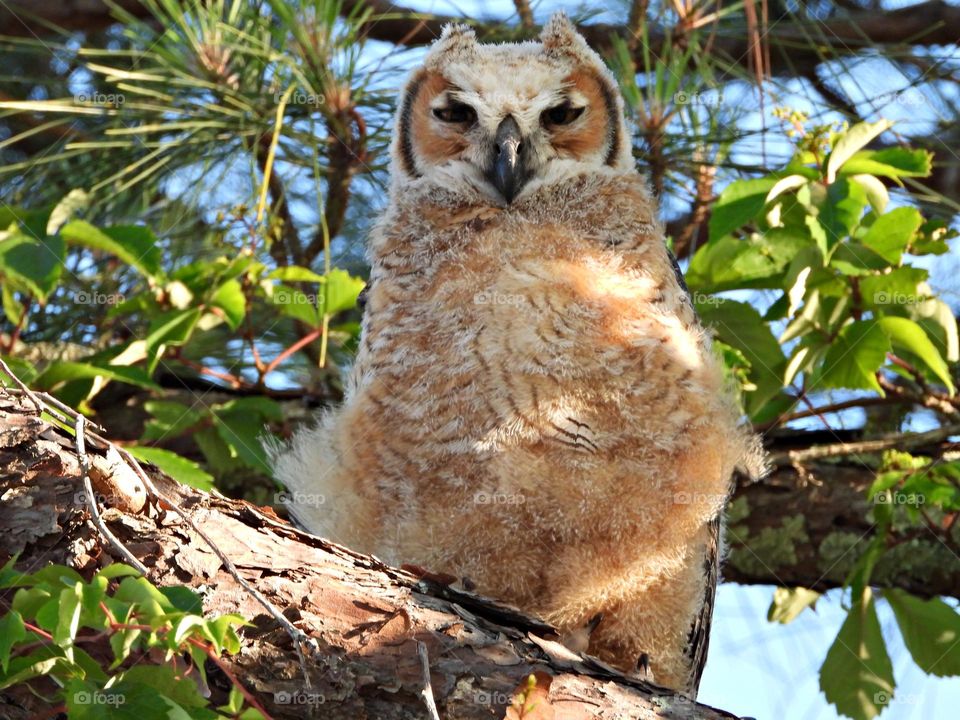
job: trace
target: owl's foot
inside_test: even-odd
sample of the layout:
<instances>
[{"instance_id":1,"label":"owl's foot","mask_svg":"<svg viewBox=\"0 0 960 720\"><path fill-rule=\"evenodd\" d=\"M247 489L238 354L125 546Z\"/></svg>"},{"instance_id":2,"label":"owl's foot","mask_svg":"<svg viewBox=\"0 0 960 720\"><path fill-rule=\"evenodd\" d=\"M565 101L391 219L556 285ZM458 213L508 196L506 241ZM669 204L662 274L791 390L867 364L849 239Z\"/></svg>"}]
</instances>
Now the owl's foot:
<instances>
[{"instance_id":1,"label":"owl's foot","mask_svg":"<svg viewBox=\"0 0 960 720\"><path fill-rule=\"evenodd\" d=\"M650 659L648 653L641 653L637 661L635 669L629 676L648 682L653 683L655 682L653 673L650 667Z\"/></svg>"}]
</instances>

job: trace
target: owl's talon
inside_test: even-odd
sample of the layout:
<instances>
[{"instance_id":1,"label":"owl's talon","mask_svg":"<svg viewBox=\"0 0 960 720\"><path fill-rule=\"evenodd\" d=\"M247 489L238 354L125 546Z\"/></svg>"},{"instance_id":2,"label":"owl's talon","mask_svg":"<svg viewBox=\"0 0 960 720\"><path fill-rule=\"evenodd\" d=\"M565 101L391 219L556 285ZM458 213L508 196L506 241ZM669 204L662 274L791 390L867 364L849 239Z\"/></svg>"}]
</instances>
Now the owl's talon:
<instances>
[{"instance_id":1,"label":"owl's talon","mask_svg":"<svg viewBox=\"0 0 960 720\"><path fill-rule=\"evenodd\" d=\"M654 682L653 674L650 665L650 661L649 654L644 652L638 658L634 672L630 674L635 678L649 682Z\"/></svg>"}]
</instances>

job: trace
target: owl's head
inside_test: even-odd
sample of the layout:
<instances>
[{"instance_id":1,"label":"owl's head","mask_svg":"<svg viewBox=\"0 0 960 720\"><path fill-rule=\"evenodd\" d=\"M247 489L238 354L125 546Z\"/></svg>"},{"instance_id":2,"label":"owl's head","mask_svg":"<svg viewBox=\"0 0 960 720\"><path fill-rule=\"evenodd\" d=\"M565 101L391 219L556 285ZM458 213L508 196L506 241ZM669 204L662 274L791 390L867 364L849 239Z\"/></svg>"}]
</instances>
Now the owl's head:
<instances>
[{"instance_id":1,"label":"owl's head","mask_svg":"<svg viewBox=\"0 0 960 720\"><path fill-rule=\"evenodd\" d=\"M623 103L614 77L564 14L558 13L545 25L538 42L479 44L473 31L463 26L448 26L406 84L400 102L392 149L395 187L412 178L431 178L446 185L460 179L496 201L510 202L533 187L573 174L605 167L621 171L634 168L623 111Z\"/></svg>"}]
</instances>

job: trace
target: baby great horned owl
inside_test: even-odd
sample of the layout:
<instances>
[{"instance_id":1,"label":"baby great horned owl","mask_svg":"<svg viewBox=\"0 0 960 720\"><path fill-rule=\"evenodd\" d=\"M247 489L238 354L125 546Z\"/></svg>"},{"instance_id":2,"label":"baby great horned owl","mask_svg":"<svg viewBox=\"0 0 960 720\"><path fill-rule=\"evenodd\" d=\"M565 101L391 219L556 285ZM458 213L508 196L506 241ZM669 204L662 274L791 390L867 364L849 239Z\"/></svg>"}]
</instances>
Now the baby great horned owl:
<instances>
[{"instance_id":1,"label":"baby great horned owl","mask_svg":"<svg viewBox=\"0 0 960 720\"><path fill-rule=\"evenodd\" d=\"M403 90L393 142L390 205L372 233L369 256L372 268L360 349L341 406L274 455L278 476L291 490L325 502L296 504L290 510L310 530L394 563L411 563L473 580L479 591L545 617L565 632L580 628L602 613L589 641L589 652L627 671L646 653L655 681L693 694L702 669L717 577L719 520L735 466L750 451L716 361L667 249L652 198L634 167L619 91L609 71L562 14L551 19L538 42L483 46L466 27L448 27Z\"/></svg>"}]
</instances>

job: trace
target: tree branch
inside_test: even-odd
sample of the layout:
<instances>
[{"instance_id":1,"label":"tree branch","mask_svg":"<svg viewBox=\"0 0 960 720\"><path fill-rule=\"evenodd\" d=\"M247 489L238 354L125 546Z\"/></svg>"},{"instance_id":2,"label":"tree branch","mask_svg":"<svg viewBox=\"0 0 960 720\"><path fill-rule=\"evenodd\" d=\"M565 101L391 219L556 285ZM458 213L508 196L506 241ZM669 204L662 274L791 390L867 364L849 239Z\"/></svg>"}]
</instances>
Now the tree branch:
<instances>
[{"instance_id":1,"label":"tree branch","mask_svg":"<svg viewBox=\"0 0 960 720\"><path fill-rule=\"evenodd\" d=\"M158 492L181 508L189 522L172 521L166 503L157 502L136 513L113 507L102 513L112 532L149 570L149 579L158 584L202 586L206 614L238 613L253 623L241 631L241 652L219 658L220 669L251 691L251 698L277 720L305 718L312 706L322 704L322 717L331 720L364 717L404 720L424 718L425 675L440 715L448 720L500 717L535 677L538 705L569 718L614 717L661 717L718 720L735 716L693 702L673 692L621 674L591 658L573 652L558 643L545 623L466 591L428 573L411 574L297 530L267 510L180 486L152 471ZM70 565L86 576L113 561L111 548L88 521L78 488L79 468L66 434L38 418L33 407L0 396L0 498L0 525L0 562L18 554L18 568L39 567L52 562ZM0 691L6 719L34 717L48 709L41 695L22 685ZM302 676L289 633L264 608L264 601L282 610L282 617L316 641L318 649ZM212 701L221 704L229 687L219 686L213 674ZM9 590L0 595L0 613L6 610L13 595ZM211 550L211 545L226 549L230 563Z\"/></svg>"},{"instance_id":2,"label":"tree branch","mask_svg":"<svg viewBox=\"0 0 960 720\"><path fill-rule=\"evenodd\" d=\"M885 13L868 10L848 12L845 16L806 22L772 18L765 39L776 52L772 54L770 71L775 75L794 75L808 72L826 60L849 55L872 44L901 45L952 45L960 40L960 7L947 4L942 0L929 1ZM501 22L478 22L465 17L422 13L381 0L346 0L341 10L346 15L361 7L373 9L373 16L361 30L369 38L403 45L425 45L437 38L444 24L452 22L467 22L475 28L480 39L501 40L506 26ZM744 67L749 63L750 41L743 27L732 23L718 27L713 43L713 51ZM626 24L589 23L580 26L580 30L595 49L604 52L611 50L613 37L617 36L629 41L630 31ZM649 27L648 34L653 51L661 55L664 45L680 40L669 29ZM815 48L810 45L809 37L826 37L827 43Z\"/></svg>"}]
</instances>

